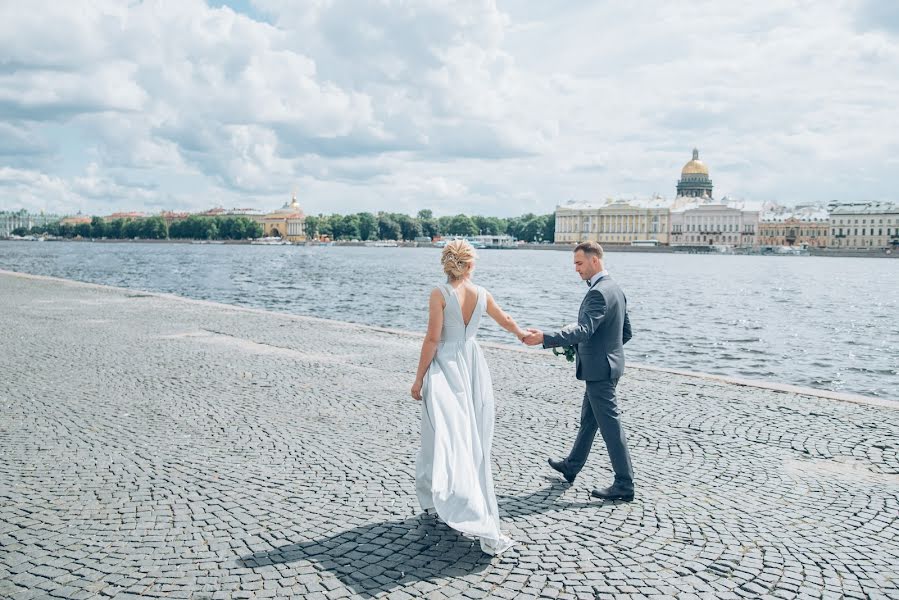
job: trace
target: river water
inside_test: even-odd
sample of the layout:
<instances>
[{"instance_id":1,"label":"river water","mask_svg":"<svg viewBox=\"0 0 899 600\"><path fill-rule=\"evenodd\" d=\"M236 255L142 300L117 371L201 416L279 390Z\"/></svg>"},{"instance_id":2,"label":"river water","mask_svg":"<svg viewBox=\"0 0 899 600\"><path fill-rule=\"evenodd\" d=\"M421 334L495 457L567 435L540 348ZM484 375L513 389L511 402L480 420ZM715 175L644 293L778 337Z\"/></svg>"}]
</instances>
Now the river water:
<instances>
[{"instance_id":1,"label":"river water","mask_svg":"<svg viewBox=\"0 0 899 600\"><path fill-rule=\"evenodd\" d=\"M779 256L741 256L607 252L605 265L626 292L635 338L625 347L628 360L666 367L772 381L899 400L899 260L885 259ZM293 313L423 332L426 326L428 293L433 285L442 281L438 249L62 242L0 242L0 268ZM586 287L574 271L569 251L537 250L481 250L474 280L489 289L500 304L522 325L552 330L574 320ZM486 320L479 337L512 344L518 341Z\"/></svg>"}]
</instances>

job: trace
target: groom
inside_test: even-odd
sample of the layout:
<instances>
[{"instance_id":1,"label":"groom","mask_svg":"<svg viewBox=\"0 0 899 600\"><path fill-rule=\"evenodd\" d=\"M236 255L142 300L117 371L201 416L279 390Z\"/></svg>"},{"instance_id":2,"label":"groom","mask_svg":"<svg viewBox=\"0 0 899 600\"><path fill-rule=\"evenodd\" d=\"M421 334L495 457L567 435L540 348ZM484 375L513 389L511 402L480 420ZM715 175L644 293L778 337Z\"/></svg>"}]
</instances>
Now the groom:
<instances>
[{"instance_id":1,"label":"groom","mask_svg":"<svg viewBox=\"0 0 899 600\"><path fill-rule=\"evenodd\" d=\"M615 473L614 483L610 487L592 490L591 495L600 499L632 501L634 497L633 472L625 434L620 422L616 398L616 387L625 365L623 346L631 337L631 328L626 309L626 300L622 290L603 267L603 249L597 242L589 241L576 245L574 253L574 268L589 287L580 307L577 323L565 326L558 332L545 333L536 329L529 329L530 335L521 341L529 345L543 344L544 348L574 346L576 350L576 378L586 382L579 429L573 446L567 458L560 460L549 459L549 464L571 484L586 462L598 428L602 435Z\"/></svg>"}]
</instances>

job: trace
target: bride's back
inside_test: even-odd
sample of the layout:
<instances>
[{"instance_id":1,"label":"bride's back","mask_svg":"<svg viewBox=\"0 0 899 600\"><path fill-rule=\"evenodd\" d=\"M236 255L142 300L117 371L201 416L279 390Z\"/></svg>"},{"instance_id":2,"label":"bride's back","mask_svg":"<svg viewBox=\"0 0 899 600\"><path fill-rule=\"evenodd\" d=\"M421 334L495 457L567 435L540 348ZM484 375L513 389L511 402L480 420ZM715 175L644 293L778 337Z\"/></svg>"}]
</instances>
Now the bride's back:
<instances>
[{"instance_id":1,"label":"bride's back","mask_svg":"<svg viewBox=\"0 0 899 600\"><path fill-rule=\"evenodd\" d=\"M450 283L439 286L444 296L444 310L443 329L441 337L441 341L462 341L474 337L480 320L480 314L483 310L484 289L467 281L454 284Z\"/></svg>"},{"instance_id":2,"label":"bride's back","mask_svg":"<svg viewBox=\"0 0 899 600\"><path fill-rule=\"evenodd\" d=\"M447 284L453 288L457 297L461 309L461 313L464 320L464 324L469 324L474 316L474 313L477 308L479 297L479 291L478 287L468 281L464 281L456 285L451 284Z\"/></svg>"}]
</instances>

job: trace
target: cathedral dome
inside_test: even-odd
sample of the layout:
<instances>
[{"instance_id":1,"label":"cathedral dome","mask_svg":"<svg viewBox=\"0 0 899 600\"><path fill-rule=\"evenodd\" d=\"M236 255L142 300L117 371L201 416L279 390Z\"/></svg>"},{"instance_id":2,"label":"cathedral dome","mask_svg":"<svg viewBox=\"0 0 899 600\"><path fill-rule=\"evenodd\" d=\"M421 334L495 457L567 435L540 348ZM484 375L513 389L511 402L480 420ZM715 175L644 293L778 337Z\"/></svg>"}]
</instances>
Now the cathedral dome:
<instances>
[{"instance_id":1,"label":"cathedral dome","mask_svg":"<svg viewBox=\"0 0 899 600\"><path fill-rule=\"evenodd\" d=\"M713 184L709 176L709 171L707 166L703 162L699 160L699 152L694 147L692 160L685 164L681 172L681 177L677 184L677 196L711 199L713 190Z\"/></svg>"},{"instance_id":2,"label":"cathedral dome","mask_svg":"<svg viewBox=\"0 0 899 600\"><path fill-rule=\"evenodd\" d=\"M699 158L699 154L697 149L693 149L693 159L686 163L681 172L682 176L689 175L696 175L698 174L708 176L709 172L708 168Z\"/></svg>"}]
</instances>

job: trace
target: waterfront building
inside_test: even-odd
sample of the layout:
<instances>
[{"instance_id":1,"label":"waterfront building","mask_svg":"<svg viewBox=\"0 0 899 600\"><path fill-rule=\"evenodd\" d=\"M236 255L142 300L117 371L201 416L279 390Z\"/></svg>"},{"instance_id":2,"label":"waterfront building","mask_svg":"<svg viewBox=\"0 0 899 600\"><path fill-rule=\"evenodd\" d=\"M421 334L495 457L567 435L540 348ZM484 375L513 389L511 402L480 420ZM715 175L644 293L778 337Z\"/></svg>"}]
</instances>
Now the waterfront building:
<instances>
[{"instance_id":1,"label":"waterfront building","mask_svg":"<svg viewBox=\"0 0 899 600\"><path fill-rule=\"evenodd\" d=\"M692 159L682 168L680 181L678 180L676 188L676 197L706 198L710 200L713 196L713 184L709 176L709 172L708 168L699 158L699 150L694 148Z\"/></svg>"},{"instance_id":2,"label":"waterfront building","mask_svg":"<svg viewBox=\"0 0 899 600\"><path fill-rule=\"evenodd\" d=\"M61 225L69 225L74 226L82 224L90 224L92 220L90 216L84 215L79 212L75 215L71 215L64 217L59 221Z\"/></svg>"},{"instance_id":3,"label":"waterfront building","mask_svg":"<svg viewBox=\"0 0 899 600\"><path fill-rule=\"evenodd\" d=\"M173 222L185 220L191 216L206 217L215 217L230 218L243 217L252 221L262 224L267 214L256 209L246 208L236 208L226 209L222 207L215 207L204 211L196 213L184 212L164 211L160 214L165 221L167 226L171 226Z\"/></svg>"},{"instance_id":4,"label":"waterfront building","mask_svg":"<svg viewBox=\"0 0 899 600\"><path fill-rule=\"evenodd\" d=\"M213 217L221 217L225 218L234 217L244 217L250 220L262 224L267 214L256 209L248 208L236 208L226 209L219 206L197 214L198 216Z\"/></svg>"},{"instance_id":5,"label":"waterfront building","mask_svg":"<svg viewBox=\"0 0 899 600\"><path fill-rule=\"evenodd\" d=\"M102 217L102 220L107 223L117 220L140 220L148 217L145 213L133 211L129 211L127 212L116 212L106 216Z\"/></svg>"},{"instance_id":6,"label":"waterfront building","mask_svg":"<svg viewBox=\"0 0 899 600\"><path fill-rule=\"evenodd\" d=\"M694 149L692 159L682 168L681 177L676 186L677 195L671 208L670 219L670 245L675 246L722 246L748 248L756 247L760 211L746 206L744 202L731 200L724 198L717 202L713 197L713 185L709 175L709 169L699 158L698 150Z\"/></svg>"},{"instance_id":7,"label":"waterfront building","mask_svg":"<svg viewBox=\"0 0 899 600\"><path fill-rule=\"evenodd\" d=\"M759 210L748 206L744 202L725 199L717 202L709 198L682 197L677 199L671 210L671 246L724 246L746 248L751 248L758 245Z\"/></svg>"},{"instance_id":8,"label":"waterfront building","mask_svg":"<svg viewBox=\"0 0 899 600\"><path fill-rule=\"evenodd\" d=\"M512 236L505 234L498 234L494 235L486 234L484 235L477 235L466 238L471 243L480 245L481 247L490 249L503 248L514 248L518 245Z\"/></svg>"},{"instance_id":9,"label":"waterfront building","mask_svg":"<svg viewBox=\"0 0 899 600\"><path fill-rule=\"evenodd\" d=\"M570 203L556 208L556 243L575 243L591 239L603 244L703 246L755 247L758 243L759 210L744 203L726 199L717 202L713 197L713 183L709 176L709 168L699 158L699 150L694 148L692 159L684 165L676 186L677 196L670 206L658 195L649 200L609 200L602 206Z\"/></svg>"},{"instance_id":10,"label":"waterfront building","mask_svg":"<svg viewBox=\"0 0 899 600\"><path fill-rule=\"evenodd\" d=\"M760 246L793 246L803 248L823 248L829 246L830 234L830 225L827 207L822 204L802 204L792 207L788 207L777 205L768 205L764 208L759 221L758 236Z\"/></svg>"},{"instance_id":11,"label":"waterfront building","mask_svg":"<svg viewBox=\"0 0 899 600\"><path fill-rule=\"evenodd\" d=\"M24 209L16 211L0 211L0 237L9 237L14 229L24 228L29 230L34 227L42 227L49 224L59 222L61 216L53 214L45 214L42 212L37 214L33 214Z\"/></svg>"},{"instance_id":12,"label":"waterfront building","mask_svg":"<svg viewBox=\"0 0 899 600\"><path fill-rule=\"evenodd\" d=\"M264 237L277 237L294 242L306 241L305 226L305 216L294 195L291 202L285 204L282 208L262 216L263 233Z\"/></svg>"},{"instance_id":13,"label":"waterfront building","mask_svg":"<svg viewBox=\"0 0 899 600\"><path fill-rule=\"evenodd\" d=\"M662 197L655 196L649 199L607 200L603 205L569 203L565 205L557 206L555 213L555 243L575 244L584 241L595 241L603 245L628 245L636 241L657 240L659 244L669 244L669 209Z\"/></svg>"},{"instance_id":14,"label":"waterfront building","mask_svg":"<svg viewBox=\"0 0 899 600\"><path fill-rule=\"evenodd\" d=\"M892 249L899 248L899 204L884 202L862 202L864 203L830 204L830 247L852 249Z\"/></svg>"}]
</instances>

